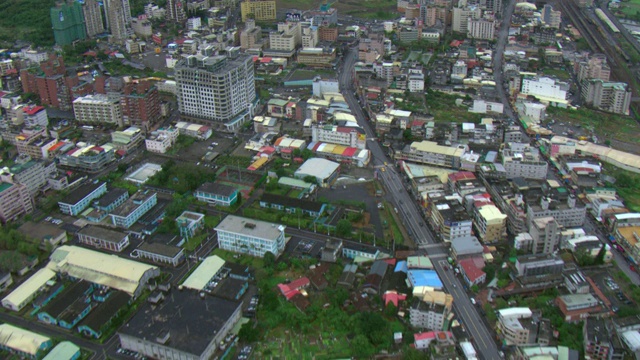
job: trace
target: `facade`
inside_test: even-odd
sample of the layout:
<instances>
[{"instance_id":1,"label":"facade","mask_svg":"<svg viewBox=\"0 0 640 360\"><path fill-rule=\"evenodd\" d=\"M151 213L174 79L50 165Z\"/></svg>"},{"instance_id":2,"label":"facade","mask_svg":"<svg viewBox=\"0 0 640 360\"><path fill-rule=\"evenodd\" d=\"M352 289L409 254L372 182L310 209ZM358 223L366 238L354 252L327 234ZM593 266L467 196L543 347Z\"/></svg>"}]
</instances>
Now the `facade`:
<instances>
[{"instance_id":1,"label":"facade","mask_svg":"<svg viewBox=\"0 0 640 360\"><path fill-rule=\"evenodd\" d=\"M471 7L454 7L452 15L452 31L467 34L469 29L468 30L469 19L480 19L482 15L482 10L476 6Z\"/></svg>"},{"instance_id":2,"label":"facade","mask_svg":"<svg viewBox=\"0 0 640 360\"><path fill-rule=\"evenodd\" d=\"M480 19L473 19L469 18L467 26L467 37L475 39L488 40L493 40L495 35L495 21L482 18Z\"/></svg>"},{"instance_id":3,"label":"facade","mask_svg":"<svg viewBox=\"0 0 640 360\"><path fill-rule=\"evenodd\" d=\"M619 114L628 115L632 94L628 87L628 83L614 82L606 82L599 79L591 79L586 81L582 85L581 94L586 104L608 112Z\"/></svg>"},{"instance_id":4,"label":"facade","mask_svg":"<svg viewBox=\"0 0 640 360\"><path fill-rule=\"evenodd\" d=\"M502 162L506 172L507 178L512 179L518 177L538 179L546 179L548 168L548 163L541 158L538 149L522 143L510 143L507 148L503 149L501 154Z\"/></svg>"},{"instance_id":5,"label":"facade","mask_svg":"<svg viewBox=\"0 0 640 360\"><path fill-rule=\"evenodd\" d=\"M232 215L228 215L215 229L218 235L218 240L220 248L235 252L248 254L254 256L263 257L266 252L271 252L277 257L284 251L285 241L285 226L266 222L244 218Z\"/></svg>"},{"instance_id":6,"label":"facade","mask_svg":"<svg viewBox=\"0 0 640 360\"><path fill-rule=\"evenodd\" d=\"M145 191L139 191L133 195L122 204L116 208L109 214L113 225L126 229L132 226L136 222L157 203L157 193L147 190Z\"/></svg>"},{"instance_id":7,"label":"facade","mask_svg":"<svg viewBox=\"0 0 640 360\"><path fill-rule=\"evenodd\" d=\"M572 322L581 321L604 310L604 309L600 304L600 300L589 293L585 294L571 294L559 296L556 299L556 303L563 315L566 322Z\"/></svg>"},{"instance_id":8,"label":"facade","mask_svg":"<svg viewBox=\"0 0 640 360\"><path fill-rule=\"evenodd\" d=\"M116 252L120 252L127 248L130 243L128 234L96 226L89 225L78 231L78 238L80 243L92 246L98 248Z\"/></svg>"},{"instance_id":9,"label":"facade","mask_svg":"<svg viewBox=\"0 0 640 360\"><path fill-rule=\"evenodd\" d=\"M113 41L118 42L122 42L129 36L127 27L131 19L131 14L129 6L129 0L105 0L104 5L105 9L107 26Z\"/></svg>"},{"instance_id":10,"label":"facade","mask_svg":"<svg viewBox=\"0 0 640 360\"><path fill-rule=\"evenodd\" d=\"M323 142L353 147L360 149L366 149L366 135L363 130L359 128L328 125L322 126L316 125L312 127L312 141L317 142Z\"/></svg>"},{"instance_id":11,"label":"facade","mask_svg":"<svg viewBox=\"0 0 640 360\"><path fill-rule=\"evenodd\" d=\"M473 230L473 221L459 201L459 199L454 196L450 197L443 197L430 199L427 211L428 218L434 229L441 237L443 241L450 242L456 238L469 237Z\"/></svg>"},{"instance_id":12,"label":"facade","mask_svg":"<svg viewBox=\"0 0 640 360\"><path fill-rule=\"evenodd\" d=\"M560 233L562 228L553 217L544 217L533 220L529 232L532 238L532 243L531 254L550 254L556 251L558 248L560 237Z\"/></svg>"},{"instance_id":13,"label":"facade","mask_svg":"<svg viewBox=\"0 0 640 360\"><path fill-rule=\"evenodd\" d=\"M184 23L188 17L186 16L187 6L186 1L182 0L167 0L166 7L166 16L167 20L174 22L180 23Z\"/></svg>"},{"instance_id":14,"label":"facade","mask_svg":"<svg viewBox=\"0 0 640 360\"><path fill-rule=\"evenodd\" d=\"M179 228L180 234L184 239L188 239L194 236L196 232L203 228L204 228L204 214L187 211L184 211L180 216L176 218L176 222Z\"/></svg>"},{"instance_id":15,"label":"facade","mask_svg":"<svg viewBox=\"0 0 640 360\"><path fill-rule=\"evenodd\" d=\"M149 260L155 263L176 267L185 260L184 248L158 243L149 243L145 242L136 249L136 251L139 257Z\"/></svg>"},{"instance_id":16,"label":"facade","mask_svg":"<svg viewBox=\"0 0 640 360\"><path fill-rule=\"evenodd\" d=\"M137 83L130 82L125 84L120 100L120 104L122 109L122 116L124 124L137 126L146 131L160 120L161 116L160 111L160 102L158 89L149 81L141 81Z\"/></svg>"},{"instance_id":17,"label":"facade","mask_svg":"<svg viewBox=\"0 0 640 360\"><path fill-rule=\"evenodd\" d=\"M97 0L85 0L82 8L83 10L87 37L91 38L99 34L104 33L105 29L103 24L102 11L100 4Z\"/></svg>"},{"instance_id":18,"label":"facade","mask_svg":"<svg viewBox=\"0 0 640 360\"><path fill-rule=\"evenodd\" d=\"M239 193L237 189L227 185L207 182L198 188L195 193L195 197L200 201L206 202L211 205L222 206L230 206L236 203L238 200Z\"/></svg>"},{"instance_id":19,"label":"facade","mask_svg":"<svg viewBox=\"0 0 640 360\"><path fill-rule=\"evenodd\" d=\"M266 45L262 38L262 31L260 26L256 26L254 19L248 19L245 24L245 29L241 32L240 39L240 45L241 49L245 50L250 49L262 49Z\"/></svg>"},{"instance_id":20,"label":"facade","mask_svg":"<svg viewBox=\"0 0 640 360\"><path fill-rule=\"evenodd\" d=\"M610 80L611 69L607 62L606 56L603 54L594 54L587 60L576 62L574 68L579 84L586 80L597 79L607 82Z\"/></svg>"},{"instance_id":21,"label":"facade","mask_svg":"<svg viewBox=\"0 0 640 360\"><path fill-rule=\"evenodd\" d=\"M153 33L152 26L151 22L146 18L146 15L142 15L137 18L132 19L131 24L132 29L134 33L139 37L143 38L147 38L151 37Z\"/></svg>"},{"instance_id":22,"label":"facade","mask_svg":"<svg viewBox=\"0 0 640 360\"><path fill-rule=\"evenodd\" d=\"M56 166L52 164L45 166L43 162L31 160L24 163L20 163L15 165L10 168L10 173L13 174L13 178L14 182L26 186L32 196L38 193L47 183L47 176L56 171L54 168L53 170L49 167ZM0 169L0 175L2 172Z\"/></svg>"},{"instance_id":23,"label":"facade","mask_svg":"<svg viewBox=\"0 0 640 360\"><path fill-rule=\"evenodd\" d=\"M75 216L79 214L91 204L93 200L98 198L107 192L107 187L105 182L100 182L96 183L91 183L83 185L73 191L63 200L58 203L61 212L68 215Z\"/></svg>"},{"instance_id":24,"label":"facade","mask_svg":"<svg viewBox=\"0 0 640 360\"><path fill-rule=\"evenodd\" d=\"M0 325L0 349L16 354L18 357L36 360L42 358L45 353L52 347L52 343L51 339L42 335L5 323Z\"/></svg>"},{"instance_id":25,"label":"facade","mask_svg":"<svg viewBox=\"0 0 640 360\"><path fill-rule=\"evenodd\" d=\"M235 131L245 121L251 118L253 114L253 104L256 98L253 61L251 57L242 55L232 57L222 56L210 56L196 55L179 61L175 67L175 74L177 89L178 106L181 113L186 116L224 123L228 130Z\"/></svg>"},{"instance_id":26,"label":"facade","mask_svg":"<svg viewBox=\"0 0 640 360\"><path fill-rule=\"evenodd\" d=\"M72 91L77 94L81 93L84 95L88 94L92 87L85 83L81 84L78 78L75 74L71 75L67 74L63 59L61 56L50 54L47 60L39 62L39 68L29 69L24 68L20 70L20 78L24 92L30 92L38 94L42 105L46 105L63 110L67 111L72 109Z\"/></svg>"},{"instance_id":27,"label":"facade","mask_svg":"<svg viewBox=\"0 0 640 360\"><path fill-rule=\"evenodd\" d=\"M422 299L415 297L412 302L409 312L410 323L414 327L422 329L437 330L441 330L445 329L445 325L452 310L453 300L452 296L443 292L433 291L426 292Z\"/></svg>"},{"instance_id":28,"label":"facade","mask_svg":"<svg viewBox=\"0 0 640 360\"><path fill-rule=\"evenodd\" d=\"M530 338L532 327L530 326L531 322L532 312L529 308L508 308L497 311L498 318L497 325L497 330L506 345L524 345L531 344Z\"/></svg>"},{"instance_id":29,"label":"facade","mask_svg":"<svg viewBox=\"0 0 640 360\"><path fill-rule=\"evenodd\" d=\"M298 22L286 22L284 23L278 23L277 31L273 31L269 33L269 50L282 51L285 58L292 56L296 48L300 46L302 42L302 35L301 24Z\"/></svg>"},{"instance_id":30,"label":"facade","mask_svg":"<svg viewBox=\"0 0 640 360\"><path fill-rule=\"evenodd\" d=\"M545 77L540 78L530 78L522 80L522 86L521 93L524 94L546 99L559 100L565 101L567 97L567 91L562 89L562 88L555 80Z\"/></svg>"},{"instance_id":31,"label":"facade","mask_svg":"<svg viewBox=\"0 0 640 360\"><path fill-rule=\"evenodd\" d=\"M134 149L139 147L142 143L144 139L144 136L140 128L133 126L128 128L123 130L114 131L111 133L112 143L114 147L127 153Z\"/></svg>"},{"instance_id":32,"label":"facade","mask_svg":"<svg viewBox=\"0 0 640 360\"><path fill-rule=\"evenodd\" d=\"M484 204L474 208L474 225L478 235L485 243L493 243L501 240L506 232L506 228L507 216L500 211L494 204Z\"/></svg>"},{"instance_id":33,"label":"facade","mask_svg":"<svg viewBox=\"0 0 640 360\"><path fill-rule=\"evenodd\" d=\"M79 123L94 124L112 124L120 127L124 125L121 104L119 99L114 99L106 95L97 94L95 95L89 95L78 98L73 101L73 107L75 118Z\"/></svg>"},{"instance_id":34,"label":"facade","mask_svg":"<svg viewBox=\"0 0 640 360\"><path fill-rule=\"evenodd\" d=\"M28 188L25 186L14 182L7 176L2 176L0 183L0 222L4 223L15 220L20 216L33 212L34 208L34 203Z\"/></svg>"},{"instance_id":35,"label":"facade","mask_svg":"<svg viewBox=\"0 0 640 360\"><path fill-rule=\"evenodd\" d=\"M517 271L517 276L539 276L551 274L560 274L564 268L564 261L554 255L546 254L539 254L535 255L530 255L520 256L517 258L515 266Z\"/></svg>"},{"instance_id":36,"label":"facade","mask_svg":"<svg viewBox=\"0 0 640 360\"><path fill-rule=\"evenodd\" d=\"M271 21L276 20L276 1L272 0L245 0L240 3L241 9L241 14L242 22L246 22L249 17L257 21Z\"/></svg>"},{"instance_id":37,"label":"facade","mask_svg":"<svg viewBox=\"0 0 640 360\"><path fill-rule=\"evenodd\" d=\"M466 151L464 147L452 147L439 145L435 142L425 140L420 142L414 142L404 148L400 154L396 154L396 159L400 158L402 160L418 163L440 166L456 169L460 168L460 158Z\"/></svg>"},{"instance_id":38,"label":"facade","mask_svg":"<svg viewBox=\"0 0 640 360\"><path fill-rule=\"evenodd\" d=\"M73 169L79 171L91 173L99 172L115 159L114 150L110 145L98 146L88 145L81 148L77 147L57 156L59 166Z\"/></svg>"},{"instance_id":39,"label":"facade","mask_svg":"<svg viewBox=\"0 0 640 360\"><path fill-rule=\"evenodd\" d=\"M39 126L45 128L47 127L49 123L45 108L41 106L31 106L27 105L22 108L22 115L25 127L32 128Z\"/></svg>"},{"instance_id":40,"label":"facade","mask_svg":"<svg viewBox=\"0 0 640 360\"><path fill-rule=\"evenodd\" d=\"M175 128L161 128L152 133L151 136L145 140L145 146L148 151L158 153L165 153L170 147L174 145L180 132Z\"/></svg>"},{"instance_id":41,"label":"facade","mask_svg":"<svg viewBox=\"0 0 640 360\"><path fill-rule=\"evenodd\" d=\"M87 35L85 27L85 21L82 6L80 3L73 1L61 2L57 6L50 9L50 13L51 21L54 33L54 37L57 45L62 46L69 45L78 40L82 40L86 39Z\"/></svg>"}]
</instances>

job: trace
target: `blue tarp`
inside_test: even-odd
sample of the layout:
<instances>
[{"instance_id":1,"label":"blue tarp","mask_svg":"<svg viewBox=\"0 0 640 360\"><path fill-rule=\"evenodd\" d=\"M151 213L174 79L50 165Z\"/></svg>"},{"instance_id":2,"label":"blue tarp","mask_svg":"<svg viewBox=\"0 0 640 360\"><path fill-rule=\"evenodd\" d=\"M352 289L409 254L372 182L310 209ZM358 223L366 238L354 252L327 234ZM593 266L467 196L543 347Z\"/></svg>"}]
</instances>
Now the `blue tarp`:
<instances>
[{"instance_id":1,"label":"blue tarp","mask_svg":"<svg viewBox=\"0 0 640 360\"><path fill-rule=\"evenodd\" d=\"M398 261L395 267L394 272L398 272L401 271L405 273L407 273L408 269L407 265L407 261Z\"/></svg>"},{"instance_id":2,"label":"blue tarp","mask_svg":"<svg viewBox=\"0 0 640 360\"><path fill-rule=\"evenodd\" d=\"M421 270L409 270L407 276L410 282L413 287L426 286L435 288L439 289L443 287L442 281L439 278L435 270L425 270L419 269Z\"/></svg>"}]
</instances>

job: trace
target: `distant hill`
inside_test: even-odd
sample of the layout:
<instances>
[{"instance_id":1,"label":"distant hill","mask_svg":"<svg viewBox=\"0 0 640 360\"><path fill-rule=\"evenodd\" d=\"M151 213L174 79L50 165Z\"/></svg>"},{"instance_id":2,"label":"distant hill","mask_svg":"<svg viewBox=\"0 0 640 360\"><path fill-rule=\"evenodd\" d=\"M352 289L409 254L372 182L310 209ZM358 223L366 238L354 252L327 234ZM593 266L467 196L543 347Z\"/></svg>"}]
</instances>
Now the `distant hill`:
<instances>
[{"instance_id":1,"label":"distant hill","mask_svg":"<svg viewBox=\"0 0 640 360\"><path fill-rule=\"evenodd\" d=\"M0 43L9 42L11 45L15 40L19 39L32 42L37 45L53 45L54 40L49 13L49 8L55 5L55 0L0 0Z\"/></svg>"}]
</instances>

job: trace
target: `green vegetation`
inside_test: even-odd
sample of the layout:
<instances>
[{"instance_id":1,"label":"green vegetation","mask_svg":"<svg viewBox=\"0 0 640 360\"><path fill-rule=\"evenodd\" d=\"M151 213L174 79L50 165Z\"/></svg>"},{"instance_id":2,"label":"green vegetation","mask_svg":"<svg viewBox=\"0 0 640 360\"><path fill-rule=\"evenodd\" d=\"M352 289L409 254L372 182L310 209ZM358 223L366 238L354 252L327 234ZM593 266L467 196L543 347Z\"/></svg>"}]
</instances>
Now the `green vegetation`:
<instances>
[{"instance_id":1,"label":"green vegetation","mask_svg":"<svg viewBox=\"0 0 640 360\"><path fill-rule=\"evenodd\" d=\"M32 256L37 256L39 253L39 241L34 239L30 239L17 230L13 229L6 231L0 232L0 270L7 272L16 272L24 267L23 261L25 257Z\"/></svg>"},{"instance_id":2,"label":"green vegetation","mask_svg":"<svg viewBox=\"0 0 640 360\"><path fill-rule=\"evenodd\" d=\"M226 165L233 166L237 166L241 168L246 169L253 162L251 158L247 156L234 156L229 155L225 156L221 156L216 159L215 163L221 166Z\"/></svg>"},{"instance_id":3,"label":"green vegetation","mask_svg":"<svg viewBox=\"0 0 640 360\"><path fill-rule=\"evenodd\" d=\"M608 166L604 169L606 174L615 178L616 182L612 185L616 190L618 194L624 201L626 207L630 210L636 212L640 212L640 174L633 173L613 166Z\"/></svg>"},{"instance_id":4,"label":"green vegetation","mask_svg":"<svg viewBox=\"0 0 640 360\"><path fill-rule=\"evenodd\" d=\"M432 114L437 122L466 122L479 123L483 116L484 115L469 112L467 106L456 106L456 99L465 99L458 96L432 90L428 90L426 96L426 104L430 114Z\"/></svg>"},{"instance_id":5,"label":"green vegetation","mask_svg":"<svg viewBox=\"0 0 640 360\"><path fill-rule=\"evenodd\" d=\"M568 71L560 69L548 68L544 68L543 71L544 75L549 76L557 77L558 79L563 81L570 80L571 77Z\"/></svg>"},{"instance_id":6,"label":"green vegetation","mask_svg":"<svg viewBox=\"0 0 640 360\"><path fill-rule=\"evenodd\" d=\"M50 8L54 6L56 2L55 0L0 0L0 35L0 42L13 43L17 39L32 42L37 46L50 46L54 44L54 39L50 15Z\"/></svg>"},{"instance_id":7,"label":"green vegetation","mask_svg":"<svg viewBox=\"0 0 640 360\"><path fill-rule=\"evenodd\" d=\"M183 150L189 148L192 144L196 142L196 139L193 137L180 134L176 140L176 142L167 153L167 154L172 155L177 155Z\"/></svg>"},{"instance_id":8,"label":"green vegetation","mask_svg":"<svg viewBox=\"0 0 640 360\"><path fill-rule=\"evenodd\" d=\"M192 252L201 245L203 241L207 238L208 234L207 233L203 233L192 237L188 239L184 245L184 249L188 251L188 252Z\"/></svg>"},{"instance_id":9,"label":"green vegetation","mask_svg":"<svg viewBox=\"0 0 640 360\"><path fill-rule=\"evenodd\" d=\"M620 9L613 14L619 17L627 18L635 20L640 20L640 0L630 0L626 1L620 3Z\"/></svg>"},{"instance_id":10,"label":"green vegetation","mask_svg":"<svg viewBox=\"0 0 640 360\"><path fill-rule=\"evenodd\" d=\"M551 118L557 122L564 122L576 125L582 125L584 129L592 131L596 134L603 140L609 138L620 141L633 143L640 142L640 127L636 121L630 117L593 110L584 107L576 110L557 108L559 107L547 107L547 113Z\"/></svg>"},{"instance_id":11,"label":"green vegetation","mask_svg":"<svg viewBox=\"0 0 640 360\"><path fill-rule=\"evenodd\" d=\"M117 60L107 61L109 62L103 62L103 64L109 73L113 76L127 76L125 75L131 76L135 76L144 77L149 75L153 72L148 69L142 70L123 64L118 58Z\"/></svg>"},{"instance_id":12,"label":"green vegetation","mask_svg":"<svg viewBox=\"0 0 640 360\"><path fill-rule=\"evenodd\" d=\"M189 163L177 163L172 160L170 160L163 165L161 170L148 180L147 184L153 186L171 189L180 194L190 191L195 191L202 183L209 181L214 181L215 176L209 169L200 167Z\"/></svg>"},{"instance_id":13,"label":"green vegetation","mask_svg":"<svg viewBox=\"0 0 640 360\"><path fill-rule=\"evenodd\" d=\"M406 90L403 96L396 96L395 102L397 109L415 112L425 112L425 100L424 95L420 94L412 93Z\"/></svg>"}]
</instances>

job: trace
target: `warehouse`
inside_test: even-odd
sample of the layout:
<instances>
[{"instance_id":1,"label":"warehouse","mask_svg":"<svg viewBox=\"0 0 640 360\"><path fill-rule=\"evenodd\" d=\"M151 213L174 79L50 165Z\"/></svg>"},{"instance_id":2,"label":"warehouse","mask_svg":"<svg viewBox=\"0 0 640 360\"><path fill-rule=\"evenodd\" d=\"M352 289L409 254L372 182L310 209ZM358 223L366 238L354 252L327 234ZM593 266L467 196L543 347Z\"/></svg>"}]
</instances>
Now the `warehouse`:
<instances>
[{"instance_id":1,"label":"warehouse","mask_svg":"<svg viewBox=\"0 0 640 360\"><path fill-rule=\"evenodd\" d=\"M42 335L13 326L9 324L0 324L0 349L8 351L24 358L33 359L39 359L52 345L51 339Z\"/></svg>"},{"instance_id":2,"label":"warehouse","mask_svg":"<svg viewBox=\"0 0 640 360\"><path fill-rule=\"evenodd\" d=\"M214 255L206 258L190 276L183 282L182 286L191 289L197 290L199 291L205 289L209 283L222 269L225 263L223 259L216 255Z\"/></svg>"},{"instance_id":3,"label":"warehouse","mask_svg":"<svg viewBox=\"0 0 640 360\"><path fill-rule=\"evenodd\" d=\"M59 273L122 291L136 297L141 293L148 280L157 276L161 273L156 266L149 265L107 254L74 246L65 245L55 250L52 254L47 268Z\"/></svg>"},{"instance_id":4,"label":"warehouse","mask_svg":"<svg viewBox=\"0 0 640 360\"><path fill-rule=\"evenodd\" d=\"M301 165L299 169L293 175L299 179L304 179L310 176L316 179L316 183L323 187L328 187L332 185L336 179L339 173L339 164L325 159L317 158L311 158Z\"/></svg>"},{"instance_id":5,"label":"warehouse","mask_svg":"<svg viewBox=\"0 0 640 360\"><path fill-rule=\"evenodd\" d=\"M48 268L42 268L19 286L2 300L2 306L10 310L19 311L34 299L35 299L41 289L45 286L47 282L55 278L56 274Z\"/></svg>"}]
</instances>

